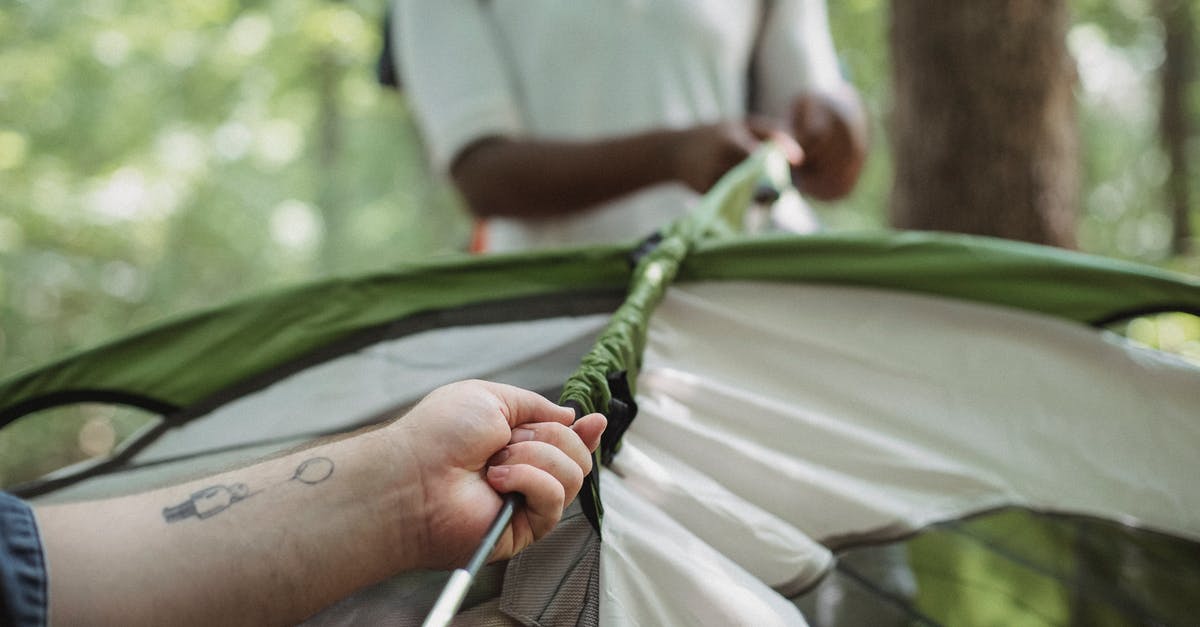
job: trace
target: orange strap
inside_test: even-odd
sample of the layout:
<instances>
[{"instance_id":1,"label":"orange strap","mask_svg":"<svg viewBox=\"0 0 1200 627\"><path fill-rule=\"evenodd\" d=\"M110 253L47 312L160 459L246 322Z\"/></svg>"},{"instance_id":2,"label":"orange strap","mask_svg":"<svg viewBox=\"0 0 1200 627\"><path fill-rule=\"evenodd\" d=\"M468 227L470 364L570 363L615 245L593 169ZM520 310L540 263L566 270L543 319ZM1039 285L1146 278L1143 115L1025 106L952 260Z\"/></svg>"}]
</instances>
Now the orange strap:
<instances>
[{"instance_id":1,"label":"orange strap","mask_svg":"<svg viewBox=\"0 0 1200 627\"><path fill-rule=\"evenodd\" d=\"M476 218L473 223L469 247L469 252L473 254L481 254L488 251L488 237L487 220L480 218Z\"/></svg>"}]
</instances>

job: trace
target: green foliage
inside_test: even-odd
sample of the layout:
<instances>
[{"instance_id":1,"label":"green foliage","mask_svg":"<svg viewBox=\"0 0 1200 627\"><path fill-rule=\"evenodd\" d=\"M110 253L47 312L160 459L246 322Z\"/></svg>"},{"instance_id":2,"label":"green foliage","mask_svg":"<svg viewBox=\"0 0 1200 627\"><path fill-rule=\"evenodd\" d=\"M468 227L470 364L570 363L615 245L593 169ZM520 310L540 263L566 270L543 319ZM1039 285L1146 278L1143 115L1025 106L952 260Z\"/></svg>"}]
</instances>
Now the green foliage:
<instances>
[{"instance_id":1,"label":"green foliage","mask_svg":"<svg viewBox=\"0 0 1200 627\"><path fill-rule=\"evenodd\" d=\"M1178 312L1136 318L1126 325L1125 335L1132 340L1141 344L1180 355L1194 363L1200 364L1200 316Z\"/></svg>"},{"instance_id":2,"label":"green foliage","mask_svg":"<svg viewBox=\"0 0 1200 627\"><path fill-rule=\"evenodd\" d=\"M402 99L374 86L371 68L378 45L377 3L185 1L159 3L113 0L85 4L50 2L11 3L0 15L0 204L0 375L6 375L160 317L285 282L368 269L458 248L465 237L463 215L444 186L428 170Z\"/></svg>"},{"instance_id":3,"label":"green foliage","mask_svg":"<svg viewBox=\"0 0 1200 627\"><path fill-rule=\"evenodd\" d=\"M1172 228L1166 210L1165 188L1168 162L1159 144L1158 113L1160 90L1158 72L1163 60L1163 33L1150 0L1126 0L1114 2L1075 1L1077 20L1068 40L1078 65L1083 177L1082 213L1079 227L1080 243L1086 250L1152 262L1165 262Z\"/></svg>"},{"instance_id":4,"label":"green foliage","mask_svg":"<svg viewBox=\"0 0 1200 627\"><path fill-rule=\"evenodd\" d=\"M892 170L890 149L886 130L890 99L888 36L888 3L884 0L848 0L827 2L831 28L845 76L858 88L867 111L870 125L870 153L859 184L849 197L839 202L816 207L823 222L829 228L837 230L869 230L883 228L887 223L887 199L890 193Z\"/></svg>"}]
</instances>

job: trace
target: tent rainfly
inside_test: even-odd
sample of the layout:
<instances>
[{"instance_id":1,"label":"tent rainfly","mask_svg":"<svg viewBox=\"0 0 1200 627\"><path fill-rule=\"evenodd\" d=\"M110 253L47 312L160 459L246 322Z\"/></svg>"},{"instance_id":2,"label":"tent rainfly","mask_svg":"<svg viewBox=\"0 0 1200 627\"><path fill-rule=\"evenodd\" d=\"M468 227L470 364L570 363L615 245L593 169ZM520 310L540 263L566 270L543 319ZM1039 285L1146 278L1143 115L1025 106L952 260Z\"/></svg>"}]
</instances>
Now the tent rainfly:
<instances>
[{"instance_id":1,"label":"tent rainfly","mask_svg":"<svg viewBox=\"0 0 1200 627\"><path fill-rule=\"evenodd\" d=\"M486 567L453 624L603 625L1188 624L1200 616L1200 490L1196 486L1200 428L1200 367L1128 342L1104 327L1144 313L1200 310L1200 282L1153 268L1013 242L923 233L741 237L729 234L771 159L761 155L725 178L697 212L644 243L447 260L362 277L333 279L273 292L164 323L0 382L0 425L47 418L39 410L82 401L138 406L161 417L107 458L68 468L11 490L43 502L93 498L156 485L396 415L441 383L473 377L507 382L617 417L598 454L603 462L555 532L515 559ZM420 624L447 574L410 572L362 591L309 619L314 624Z\"/></svg>"}]
</instances>

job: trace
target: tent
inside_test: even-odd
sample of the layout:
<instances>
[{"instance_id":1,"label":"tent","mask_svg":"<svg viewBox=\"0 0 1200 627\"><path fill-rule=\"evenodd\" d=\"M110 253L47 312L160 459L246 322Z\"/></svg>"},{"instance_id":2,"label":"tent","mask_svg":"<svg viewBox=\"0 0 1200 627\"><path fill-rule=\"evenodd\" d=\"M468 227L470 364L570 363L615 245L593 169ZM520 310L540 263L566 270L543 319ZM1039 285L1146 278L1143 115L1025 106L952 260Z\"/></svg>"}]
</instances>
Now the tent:
<instances>
[{"instance_id":1,"label":"tent","mask_svg":"<svg viewBox=\"0 0 1200 627\"><path fill-rule=\"evenodd\" d=\"M617 417L598 454L605 461L552 535L511 561L486 568L454 624L755 625L1022 624L1187 624L1200 614L1200 496L1196 458L1200 445L1200 366L1127 342L1108 326L1153 311L1200 312L1200 281L1143 266L1013 242L925 233L743 237L726 233L743 212L770 159L763 157L736 170L704 201L697 220L683 220L647 242L451 260L292 287L174 319L0 382L0 426L63 404L96 401L136 406L162 416L107 458L65 469L13 490L43 502L91 498L154 486L395 415L444 382L474 377L511 383ZM312 618L312 624L419 624L447 575L410 572L365 590Z\"/></svg>"}]
</instances>

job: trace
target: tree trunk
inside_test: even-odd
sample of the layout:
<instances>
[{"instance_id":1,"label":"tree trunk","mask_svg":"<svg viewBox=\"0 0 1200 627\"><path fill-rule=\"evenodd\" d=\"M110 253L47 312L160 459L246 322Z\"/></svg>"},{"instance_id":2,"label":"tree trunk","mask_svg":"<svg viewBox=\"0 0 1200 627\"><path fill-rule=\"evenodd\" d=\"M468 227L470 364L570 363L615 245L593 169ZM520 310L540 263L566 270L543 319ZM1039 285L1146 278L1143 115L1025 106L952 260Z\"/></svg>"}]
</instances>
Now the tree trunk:
<instances>
[{"instance_id":1,"label":"tree trunk","mask_svg":"<svg viewBox=\"0 0 1200 627\"><path fill-rule=\"evenodd\" d=\"M1163 148L1168 157L1170 166L1167 182L1168 203L1173 228L1171 252L1176 255L1188 253L1192 236L1190 220L1190 189L1188 143L1191 131L1189 122L1188 95L1194 71L1195 48L1193 36L1194 24L1190 0L1158 0L1157 9L1164 28L1164 60L1161 71L1162 98L1160 112L1160 134Z\"/></svg>"},{"instance_id":2,"label":"tree trunk","mask_svg":"<svg viewBox=\"0 0 1200 627\"><path fill-rule=\"evenodd\" d=\"M1069 17L1066 0L892 0L890 36L894 95L892 126L895 175L891 204L891 223L899 228L964 232L1074 248L1079 176L1074 90L1077 73L1064 43Z\"/></svg>"}]
</instances>

